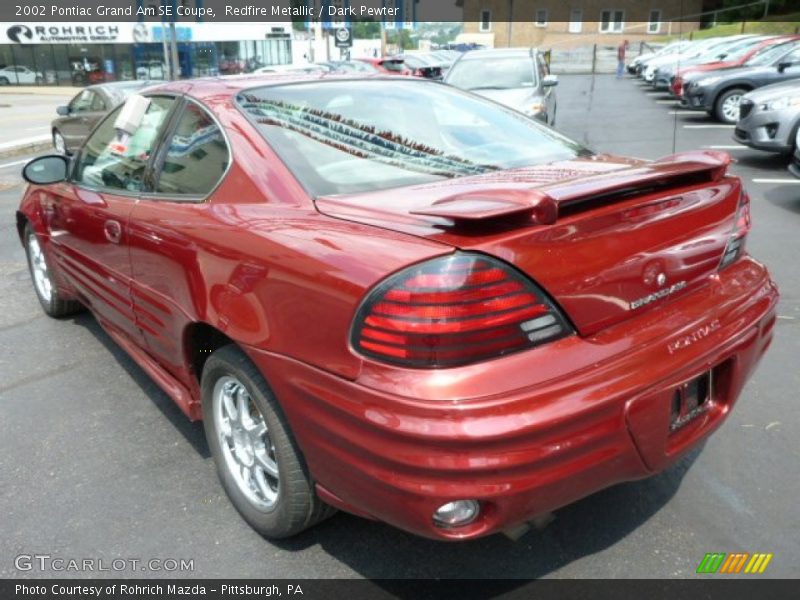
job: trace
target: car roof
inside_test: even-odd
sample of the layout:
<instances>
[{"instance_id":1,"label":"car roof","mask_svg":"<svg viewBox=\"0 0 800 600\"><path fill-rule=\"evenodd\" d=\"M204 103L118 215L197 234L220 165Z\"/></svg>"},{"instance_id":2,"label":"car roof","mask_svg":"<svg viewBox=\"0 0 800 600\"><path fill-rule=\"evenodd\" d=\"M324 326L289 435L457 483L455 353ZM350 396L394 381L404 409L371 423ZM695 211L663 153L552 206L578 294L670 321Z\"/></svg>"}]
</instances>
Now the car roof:
<instances>
[{"instance_id":1,"label":"car roof","mask_svg":"<svg viewBox=\"0 0 800 600\"><path fill-rule=\"evenodd\" d=\"M224 95L234 95L243 90L252 88L309 82L373 80L398 81L430 83L422 78L399 78L394 76L377 73L342 72L322 72L316 73L292 72L282 73L258 73L209 77L163 83L152 88L148 89L148 93L161 93L165 92L180 93L185 93L199 100L210 99Z\"/></svg>"}]
</instances>

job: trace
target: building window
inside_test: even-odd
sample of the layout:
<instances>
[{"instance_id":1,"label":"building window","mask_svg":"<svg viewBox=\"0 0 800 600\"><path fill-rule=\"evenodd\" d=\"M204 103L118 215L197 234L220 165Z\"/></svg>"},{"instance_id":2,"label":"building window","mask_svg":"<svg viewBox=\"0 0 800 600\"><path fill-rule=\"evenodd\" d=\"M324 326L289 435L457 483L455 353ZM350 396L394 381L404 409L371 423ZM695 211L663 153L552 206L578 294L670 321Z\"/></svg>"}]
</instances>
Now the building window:
<instances>
[{"instance_id":1,"label":"building window","mask_svg":"<svg viewBox=\"0 0 800 600\"><path fill-rule=\"evenodd\" d=\"M651 10L649 14L649 20L647 30L648 34L656 34L660 32L661 26L661 17L662 13L661 10Z\"/></svg>"},{"instance_id":2,"label":"building window","mask_svg":"<svg viewBox=\"0 0 800 600\"><path fill-rule=\"evenodd\" d=\"M535 25L538 27L547 27L547 9L536 9Z\"/></svg>"},{"instance_id":3,"label":"building window","mask_svg":"<svg viewBox=\"0 0 800 600\"><path fill-rule=\"evenodd\" d=\"M601 14L600 31L604 33L621 33L624 29L624 10L603 10Z\"/></svg>"},{"instance_id":4,"label":"building window","mask_svg":"<svg viewBox=\"0 0 800 600\"><path fill-rule=\"evenodd\" d=\"M580 33L582 30L582 24L583 20L582 9L572 9L570 12L569 33Z\"/></svg>"},{"instance_id":5,"label":"building window","mask_svg":"<svg viewBox=\"0 0 800 600\"><path fill-rule=\"evenodd\" d=\"M491 31L491 11L486 9L481 11L481 19L479 29L482 32L487 32Z\"/></svg>"}]
</instances>

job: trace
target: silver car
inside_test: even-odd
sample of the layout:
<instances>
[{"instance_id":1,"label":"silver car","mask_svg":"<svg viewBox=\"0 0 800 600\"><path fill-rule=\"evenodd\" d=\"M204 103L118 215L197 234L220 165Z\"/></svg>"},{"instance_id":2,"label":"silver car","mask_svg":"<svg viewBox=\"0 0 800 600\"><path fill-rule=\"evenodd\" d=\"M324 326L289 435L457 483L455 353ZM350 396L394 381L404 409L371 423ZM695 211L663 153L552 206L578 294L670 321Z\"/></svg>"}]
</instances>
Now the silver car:
<instances>
[{"instance_id":1,"label":"silver car","mask_svg":"<svg viewBox=\"0 0 800 600\"><path fill-rule=\"evenodd\" d=\"M549 68L542 53L532 47L521 49L502 49L478 50L467 52L456 61L445 76L444 83L481 95L551 125L555 124L557 104L554 87L558 84L557 77L549 73Z\"/></svg>"},{"instance_id":2,"label":"silver car","mask_svg":"<svg viewBox=\"0 0 800 600\"><path fill-rule=\"evenodd\" d=\"M798 129L795 140L795 150L794 155L788 169L795 177L800 178L800 127Z\"/></svg>"},{"instance_id":3,"label":"silver car","mask_svg":"<svg viewBox=\"0 0 800 600\"><path fill-rule=\"evenodd\" d=\"M767 151L790 154L796 149L795 142L800 124L800 78L757 89L744 95L739 106L740 118L734 130L733 140L750 147Z\"/></svg>"}]
</instances>

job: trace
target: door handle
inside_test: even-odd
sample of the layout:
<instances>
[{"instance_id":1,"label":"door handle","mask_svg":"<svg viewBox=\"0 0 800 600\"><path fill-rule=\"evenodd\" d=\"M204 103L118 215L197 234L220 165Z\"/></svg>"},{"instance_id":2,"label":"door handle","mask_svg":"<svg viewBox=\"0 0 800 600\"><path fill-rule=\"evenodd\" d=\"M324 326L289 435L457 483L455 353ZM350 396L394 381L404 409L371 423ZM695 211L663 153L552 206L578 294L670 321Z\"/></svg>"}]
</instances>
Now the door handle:
<instances>
[{"instance_id":1,"label":"door handle","mask_svg":"<svg viewBox=\"0 0 800 600\"><path fill-rule=\"evenodd\" d=\"M105 236L109 242L117 244L120 242L122 235L122 229L121 225L118 221L112 220L107 220L104 225L104 232Z\"/></svg>"}]
</instances>

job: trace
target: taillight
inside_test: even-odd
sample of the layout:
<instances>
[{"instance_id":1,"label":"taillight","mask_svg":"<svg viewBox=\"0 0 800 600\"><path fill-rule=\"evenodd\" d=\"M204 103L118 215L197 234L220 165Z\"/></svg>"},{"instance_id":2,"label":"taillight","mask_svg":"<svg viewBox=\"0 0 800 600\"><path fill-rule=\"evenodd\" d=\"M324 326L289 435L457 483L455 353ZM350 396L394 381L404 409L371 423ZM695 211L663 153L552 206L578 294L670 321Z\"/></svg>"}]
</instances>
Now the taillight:
<instances>
[{"instance_id":1,"label":"taillight","mask_svg":"<svg viewBox=\"0 0 800 600\"><path fill-rule=\"evenodd\" d=\"M392 276L375 288L363 302L356 315L351 334L352 346L361 353L381 361L404 366L430 368L468 364L536 346L570 334L572 330L557 308L533 282L507 265L495 259L481 255L459 253L413 266Z\"/></svg>"},{"instance_id":2,"label":"taillight","mask_svg":"<svg viewBox=\"0 0 800 600\"><path fill-rule=\"evenodd\" d=\"M737 211L734 229L731 234L719 267L721 269L731 264L744 253L744 247L745 239L751 228L750 201L748 194L742 190L741 197Z\"/></svg>"}]
</instances>

